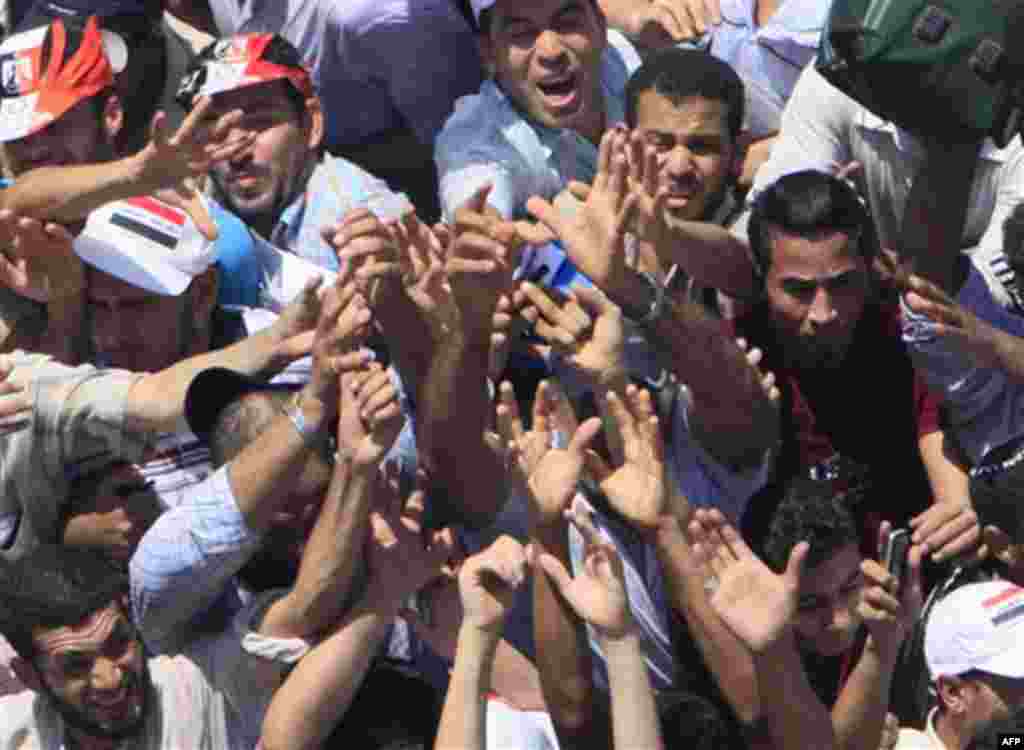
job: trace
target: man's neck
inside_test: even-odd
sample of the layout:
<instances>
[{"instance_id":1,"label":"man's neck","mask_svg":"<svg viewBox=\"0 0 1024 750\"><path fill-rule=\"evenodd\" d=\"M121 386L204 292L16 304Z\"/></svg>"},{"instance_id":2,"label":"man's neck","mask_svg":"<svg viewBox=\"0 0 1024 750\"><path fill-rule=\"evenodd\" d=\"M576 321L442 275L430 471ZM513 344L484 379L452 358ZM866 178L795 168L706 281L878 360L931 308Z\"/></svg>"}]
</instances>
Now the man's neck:
<instances>
[{"instance_id":1,"label":"man's neck","mask_svg":"<svg viewBox=\"0 0 1024 750\"><path fill-rule=\"evenodd\" d=\"M758 27L766 25L771 18L776 13L783 0L756 0L755 7L755 22Z\"/></svg>"},{"instance_id":2,"label":"man's neck","mask_svg":"<svg viewBox=\"0 0 1024 750\"><path fill-rule=\"evenodd\" d=\"M964 734L954 723L948 714L940 711L935 714L933 725L936 736L939 738L946 750L964 750L969 743Z\"/></svg>"}]
</instances>

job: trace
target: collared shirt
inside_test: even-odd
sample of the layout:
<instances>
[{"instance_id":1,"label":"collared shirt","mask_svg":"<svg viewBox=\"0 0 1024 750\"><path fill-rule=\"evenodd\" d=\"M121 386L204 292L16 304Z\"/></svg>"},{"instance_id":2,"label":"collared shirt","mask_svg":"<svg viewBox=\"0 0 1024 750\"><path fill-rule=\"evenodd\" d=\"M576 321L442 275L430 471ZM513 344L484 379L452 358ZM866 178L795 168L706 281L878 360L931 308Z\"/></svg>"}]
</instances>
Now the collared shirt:
<instances>
[{"instance_id":1,"label":"collared shirt","mask_svg":"<svg viewBox=\"0 0 1024 750\"><path fill-rule=\"evenodd\" d=\"M591 182L597 170L598 147L572 130L548 128L528 120L492 79L481 85L479 93L457 100L454 112L437 138L435 154L440 180L441 201L445 215L450 218L456 209L484 184L490 181L495 185L487 201L508 218L521 218L527 199L535 195L551 199L572 179ZM601 62L601 84L609 127L625 117L624 89L630 75L640 64L640 58L630 43L618 32L608 31L608 44Z\"/></svg>"},{"instance_id":2,"label":"collared shirt","mask_svg":"<svg viewBox=\"0 0 1024 750\"><path fill-rule=\"evenodd\" d=\"M216 637L196 642L186 654L174 657L157 657L148 661L154 688L149 701L149 716L137 736L118 745L126 750L251 750L259 739L263 717L273 695L289 668L308 652L310 646L301 639L269 638L258 633L255 627L271 604L285 594L279 590L265 595L240 612L227 631ZM63 750L66 727L63 718L46 695L25 691L0 700L0 750Z\"/></svg>"},{"instance_id":3,"label":"collared shirt","mask_svg":"<svg viewBox=\"0 0 1024 750\"><path fill-rule=\"evenodd\" d=\"M934 724L938 709L933 707L928 715L924 732L910 728L900 728L897 743L892 750L949 750L937 734Z\"/></svg>"},{"instance_id":4,"label":"collared shirt","mask_svg":"<svg viewBox=\"0 0 1024 750\"><path fill-rule=\"evenodd\" d=\"M1008 445L1024 436L1024 388L1000 368L980 365L958 348L953 341L935 333L936 323L929 317L916 314L903 302L902 309L903 336L916 368L932 390L941 395L952 434L972 465L977 465L994 449ZM995 300L981 272L972 264L967 279L958 293L957 302L980 319L998 329L1017 337L1024 336L1024 317L1007 310Z\"/></svg>"},{"instance_id":5,"label":"collared shirt","mask_svg":"<svg viewBox=\"0 0 1024 750\"><path fill-rule=\"evenodd\" d=\"M269 239L273 244L321 267L333 271L338 271L337 254L333 247L321 237L321 228L339 222L348 212L361 207L370 207L385 201L398 204L405 200L404 195L395 195L384 181L379 179L347 160L326 154L315 167L304 189L284 210Z\"/></svg>"},{"instance_id":6,"label":"collared shirt","mask_svg":"<svg viewBox=\"0 0 1024 750\"><path fill-rule=\"evenodd\" d=\"M278 32L290 41L301 53L323 98L328 146L355 145L381 133L398 128L411 128L424 145L431 146L457 98L476 90L482 79L482 67L473 33L452 0L218 0L209 2L221 36L253 32Z\"/></svg>"},{"instance_id":7,"label":"collared shirt","mask_svg":"<svg viewBox=\"0 0 1024 750\"><path fill-rule=\"evenodd\" d=\"M767 136L779 130L782 112L802 70L814 58L829 9L828 0L785 0L764 26L758 26L755 20L756 4L753 0L721 0L722 22L714 27L692 46L705 49L734 68L744 82L747 109L744 127L755 137Z\"/></svg>"},{"instance_id":8,"label":"collared shirt","mask_svg":"<svg viewBox=\"0 0 1024 750\"><path fill-rule=\"evenodd\" d=\"M905 202L924 155L916 139L892 123L884 121L830 84L810 65L799 78L782 119L781 135L772 148L769 160L758 170L750 199L783 175L803 169L834 170L834 165L857 161L863 165L858 183L863 186L884 247L898 247ZM985 278L1001 305L1010 306L1014 300L1006 285L1006 261L1002 249L1002 226L1016 205L1024 199L1024 147L1019 136L1001 150L988 138L981 149L969 202L962 243Z\"/></svg>"}]
</instances>

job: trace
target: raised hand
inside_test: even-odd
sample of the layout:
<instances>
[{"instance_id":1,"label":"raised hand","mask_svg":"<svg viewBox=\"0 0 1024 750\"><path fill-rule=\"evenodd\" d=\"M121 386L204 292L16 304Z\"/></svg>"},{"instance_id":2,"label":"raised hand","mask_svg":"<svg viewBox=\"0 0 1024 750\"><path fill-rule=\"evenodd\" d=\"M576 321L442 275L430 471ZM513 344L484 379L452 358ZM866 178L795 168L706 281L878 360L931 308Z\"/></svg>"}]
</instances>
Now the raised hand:
<instances>
[{"instance_id":1,"label":"raised hand","mask_svg":"<svg viewBox=\"0 0 1024 750\"><path fill-rule=\"evenodd\" d=\"M219 235L219 230L216 225L201 193L191 178L187 178L175 187L156 191L153 195L162 201L179 208L187 213L202 235L211 241L215 241Z\"/></svg>"},{"instance_id":2,"label":"raised hand","mask_svg":"<svg viewBox=\"0 0 1024 750\"><path fill-rule=\"evenodd\" d=\"M785 571L781 575L775 573L757 557L718 510L697 509L688 529L693 545L693 555L701 566L708 584L711 605L726 626L754 653L764 653L785 638L790 631L797 607L801 579L809 545L802 541L793 548Z\"/></svg>"},{"instance_id":3,"label":"raised hand","mask_svg":"<svg viewBox=\"0 0 1024 750\"><path fill-rule=\"evenodd\" d=\"M354 272L354 277L372 307L376 307L393 294L400 293L402 270L394 229L396 222L385 223L368 210L361 208L347 213L338 224L324 227L320 234L334 249L337 254L340 266L349 266Z\"/></svg>"},{"instance_id":4,"label":"raised hand","mask_svg":"<svg viewBox=\"0 0 1024 750\"><path fill-rule=\"evenodd\" d=\"M0 256L0 282L19 295L44 303L55 297L69 296L80 293L84 282L84 271L82 263L73 250L73 236L63 225L14 214L7 209L0 212L0 237L4 238L6 246Z\"/></svg>"},{"instance_id":5,"label":"raised hand","mask_svg":"<svg viewBox=\"0 0 1024 750\"><path fill-rule=\"evenodd\" d=\"M396 482L384 483L378 490L379 506L370 513L370 537L368 541L369 573L368 598L381 606L399 608L404 601L432 581L446 574L446 566L456 552L454 534L448 529L431 533L424 539L423 522L425 510L425 495L421 476L415 490L406 498L399 492Z\"/></svg>"},{"instance_id":6,"label":"raised hand","mask_svg":"<svg viewBox=\"0 0 1024 750\"><path fill-rule=\"evenodd\" d=\"M501 536L490 546L481 552L466 559L460 568L458 582L463 614L463 624L497 637L501 634L506 616L513 604L516 592L526 578L528 560L526 548L511 536Z\"/></svg>"},{"instance_id":7,"label":"raised hand","mask_svg":"<svg viewBox=\"0 0 1024 750\"><path fill-rule=\"evenodd\" d=\"M475 193L465 204L455 211L454 238L446 264L447 276L455 302L460 312L460 323L464 331L490 331L494 312L500 296L511 290L513 277L523 241L514 223L498 219L485 212L486 200L492 186L486 185Z\"/></svg>"},{"instance_id":8,"label":"raised hand","mask_svg":"<svg viewBox=\"0 0 1024 750\"><path fill-rule=\"evenodd\" d=\"M564 361L593 388L618 384L625 381L626 371L624 356L625 337L621 310L599 290L585 287L573 289L566 296L525 281L516 293L522 316L533 325L535 334L563 357Z\"/></svg>"},{"instance_id":9,"label":"raised hand","mask_svg":"<svg viewBox=\"0 0 1024 750\"><path fill-rule=\"evenodd\" d=\"M912 545L909 551L906 579L900 582L880 564L873 560L864 560L860 567L865 580L857 610L868 629L875 648L894 660L904 639L917 621L923 602L923 592L920 573L922 550L921 545ZM879 527L879 548L881 549L891 530L891 525L884 521Z\"/></svg>"},{"instance_id":10,"label":"raised hand","mask_svg":"<svg viewBox=\"0 0 1024 750\"><path fill-rule=\"evenodd\" d=\"M745 354L748 364L757 372L762 389L772 403L778 404L781 398L781 393L776 384L775 374L761 369L760 365L763 358L763 351L756 347L751 348L745 338L736 338L736 344Z\"/></svg>"},{"instance_id":11,"label":"raised hand","mask_svg":"<svg viewBox=\"0 0 1024 750\"><path fill-rule=\"evenodd\" d=\"M339 391L339 376L345 371L359 368L368 362L367 353L359 349L368 332L371 314L364 297L358 292L354 283L347 280L346 274L341 274L334 285L328 288L323 295L312 348L313 365L310 383L305 387L326 409L326 415L333 416L337 410Z\"/></svg>"},{"instance_id":12,"label":"raised hand","mask_svg":"<svg viewBox=\"0 0 1024 750\"><path fill-rule=\"evenodd\" d=\"M584 540L583 563L581 571L574 579L559 559L547 553L534 553L533 563L541 568L579 617L592 625L602 637L616 639L629 634L634 626L625 586L622 561L614 547L604 539L592 521L590 509L578 498L570 508L565 510L565 516L579 531Z\"/></svg>"},{"instance_id":13,"label":"raised hand","mask_svg":"<svg viewBox=\"0 0 1024 750\"><path fill-rule=\"evenodd\" d=\"M587 468L613 507L631 523L644 532L653 532L657 530L661 516L670 511L669 503L670 493L666 482L664 448L658 422L649 392L630 384L624 398L610 390L606 396L606 412L615 426L616 440L608 440L612 463L607 463L593 450L588 450L586 460Z\"/></svg>"},{"instance_id":14,"label":"raised hand","mask_svg":"<svg viewBox=\"0 0 1024 750\"><path fill-rule=\"evenodd\" d=\"M14 368L9 358L0 356L0 437L20 431L30 424L33 406L31 398L23 386L8 380Z\"/></svg>"},{"instance_id":15,"label":"raised hand","mask_svg":"<svg viewBox=\"0 0 1024 750\"><path fill-rule=\"evenodd\" d=\"M909 525L913 532L913 542L924 546L935 562L941 562L958 557L980 557L983 535L978 516L971 505L968 497L933 504L930 508L910 520Z\"/></svg>"},{"instance_id":16,"label":"raised hand","mask_svg":"<svg viewBox=\"0 0 1024 750\"><path fill-rule=\"evenodd\" d=\"M529 213L554 233L561 241L568 255L577 268L614 299L627 283L627 269L625 246L625 237L637 207L637 198L629 191L629 164L623 149L627 136L621 131L612 128L604 134L600 145L597 175L582 207L571 216L564 216L548 201L536 196L529 199L526 206Z\"/></svg>"},{"instance_id":17,"label":"raised hand","mask_svg":"<svg viewBox=\"0 0 1024 750\"><path fill-rule=\"evenodd\" d=\"M496 410L498 432L507 447L507 464L512 484L526 495L535 523L547 525L560 521L563 512L575 491L586 461L586 449L600 430L602 424L598 418L589 419L571 431L564 432L555 426L568 422L567 417L558 415L558 410L567 408L567 401L562 406L564 396L551 381L542 381L535 396L531 431L524 431L511 385L503 382L500 389L500 402ZM561 440L567 440L566 447L555 447Z\"/></svg>"},{"instance_id":18,"label":"raised hand","mask_svg":"<svg viewBox=\"0 0 1024 750\"><path fill-rule=\"evenodd\" d=\"M404 422L397 391L388 372L379 363L373 362L359 370L341 375L339 415L337 439L339 453L351 459L355 464L367 466L379 463L397 439Z\"/></svg>"},{"instance_id":19,"label":"raised hand","mask_svg":"<svg viewBox=\"0 0 1024 750\"><path fill-rule=\"evenodd\" d=\"M212 99L202 96L174 134L168 133L167 114L161 111L155 115L151 127L151 139L136 157L139 161L142 184L151 192L165 188L174 188L187 178L204 176L215 164L233 159L251 146L257 134L251 132L234 134L244 115L239 109L216 118L211 112Z\"/></svg>"}]
</instances>

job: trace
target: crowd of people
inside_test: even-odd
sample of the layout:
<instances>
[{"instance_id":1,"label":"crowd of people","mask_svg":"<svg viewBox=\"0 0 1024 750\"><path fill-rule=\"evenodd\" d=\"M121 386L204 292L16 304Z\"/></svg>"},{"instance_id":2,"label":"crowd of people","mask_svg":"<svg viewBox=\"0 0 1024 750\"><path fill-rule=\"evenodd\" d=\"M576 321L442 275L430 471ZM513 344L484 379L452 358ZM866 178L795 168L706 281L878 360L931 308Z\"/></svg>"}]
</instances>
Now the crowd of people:
<instances>
[{"instance_id":1,"label":"crowd of people","mask_svg":"<svg viewBox=\"0 0 1024 750\"><path fill-rule=\"evenodd\" d=\"M302 750L319 748L988 750L1024 725L1024 391L1024 144L946 141L885 121L828 83L813 66L828 0L5 0L0 6L0 678L0 750Z\"/></svg>"}]
</instances>

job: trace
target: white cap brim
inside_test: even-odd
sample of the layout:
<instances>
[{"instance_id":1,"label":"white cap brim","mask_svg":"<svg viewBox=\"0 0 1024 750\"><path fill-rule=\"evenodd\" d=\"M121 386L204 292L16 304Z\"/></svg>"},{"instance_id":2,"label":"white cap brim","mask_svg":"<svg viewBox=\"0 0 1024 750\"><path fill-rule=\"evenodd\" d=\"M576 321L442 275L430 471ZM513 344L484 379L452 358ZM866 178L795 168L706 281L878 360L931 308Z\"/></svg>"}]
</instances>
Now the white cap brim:
<instances>
[{"instance_id":1,"label":"white cap brim","mask_svg":"<svg viewBox=\"0 0 1024 750\"><path fill-rule=\"evenodd\" d=\"M156 258L146 258L145 262L140 258L121 251L117 244L101 237L87 235L84 231L74 242L74 249L79 258L93 267L129 284L163 296L178 296L187 289L193 277L170 265L163 262Z\"/></svg>"}]
</instances>

